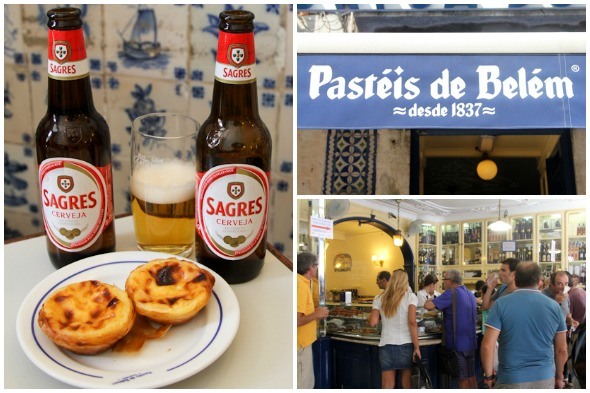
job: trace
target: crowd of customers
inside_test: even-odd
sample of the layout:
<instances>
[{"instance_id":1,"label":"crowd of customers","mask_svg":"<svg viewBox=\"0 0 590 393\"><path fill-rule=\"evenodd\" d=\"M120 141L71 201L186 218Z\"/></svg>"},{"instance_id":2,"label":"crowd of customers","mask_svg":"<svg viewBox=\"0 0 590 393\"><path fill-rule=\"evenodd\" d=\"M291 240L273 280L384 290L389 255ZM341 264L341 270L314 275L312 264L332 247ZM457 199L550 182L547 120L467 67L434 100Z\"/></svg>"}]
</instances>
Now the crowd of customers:
<instances>
[{"instance_id":1,"label":"crowd of customers","mask_svg":"<svg viewBox=\"0 0 590 393\"><path fill-rule=\"evenodd\" d=\"M415 362L421 359L416 316L417 307L443 312L443 345L454 351L458 370L456 380L459 388L475 389L479 387L498 388L542 389L570 387L585 387L585 312L586 292L578 287L579 277L563 271L553 272L547 283L543 280L539 265L532 262L521 262L517 259L509 258L503 261L497 275L490 274L485 282L478 283L475 294L464 286L461 271L455 269L445 270L442 275L443 294L436 292L437 277L432 274L426 275L416 295L408 289L408 274L400 269L392 273L382 272L377 276L377 284L383 291L374 298L369 321L371 326L382 325L379 346L382 388L393 388L399 371L403 388L411 388L411 373ZM311 277L313 272L306 268L300 273L298 256L298 272L304 278L298 280L298 337L301 324L327 317L327 310L314 309L312 305L301 305L300 294L306 295L309 288L304 275ZM482 331L484 335L479 348L483 375L476 375L477 337L477 306L482 309ZM572 360L574 354L583 354L584 362L581 366ZM584 337L583 346L579 345L579 337ZM576 330L576 340L570 335Z\"/></svg>"}]
</instances>

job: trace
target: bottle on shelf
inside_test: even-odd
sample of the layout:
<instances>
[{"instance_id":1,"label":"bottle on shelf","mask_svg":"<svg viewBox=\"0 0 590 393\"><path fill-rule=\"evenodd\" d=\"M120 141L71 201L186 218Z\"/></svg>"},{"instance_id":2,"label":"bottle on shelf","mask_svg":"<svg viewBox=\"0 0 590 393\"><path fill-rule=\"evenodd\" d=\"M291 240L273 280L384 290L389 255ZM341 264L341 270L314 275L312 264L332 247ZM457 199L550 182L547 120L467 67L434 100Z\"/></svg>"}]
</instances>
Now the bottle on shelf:
<instances>
[{"instance_id":1,"label":"bottle on shelf","mask_svg":"<svg viewBox=\"0 0 590 393\"><path fill-rule=\"evenodd\" d=\"M529 219L528 221L527 219L526 237L527 240L531 240L532 238L532 219Z\"/></svg>"}]
</instances>

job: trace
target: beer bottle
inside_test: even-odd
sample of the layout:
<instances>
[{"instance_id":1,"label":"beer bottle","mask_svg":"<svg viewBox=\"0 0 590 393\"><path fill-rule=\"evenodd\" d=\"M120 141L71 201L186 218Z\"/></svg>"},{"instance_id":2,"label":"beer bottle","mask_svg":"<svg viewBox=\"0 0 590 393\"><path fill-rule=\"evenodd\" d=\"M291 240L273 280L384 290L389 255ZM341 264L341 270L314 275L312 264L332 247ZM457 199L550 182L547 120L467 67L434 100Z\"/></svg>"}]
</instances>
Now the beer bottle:
<instances>
[{"instance_id":1,"label":"beer bottle","mask_svg":"<svg viewBox=\"0 0 590 393\"><path fill-rule=\"evenodd\" d=\"M199 130L196 145L197 153L195 214L196 218L196 255L197 261L213 269L230 283L239 283L251 280L259 274L264 264L269 196L269 179L272 144L269 132L259 116L256 85L253 12L241 10L231 10L220 13L219 33L211 113Z\"/></svg>"},{"instance_id":2,"label":"beer bottle","mask_svg":"<svg viewBox=\"0 0 590 393\"><path fill-rule=\"evenodd\" d=\"M60 268L80 259L97 254L114 251L115 245L110 139L109 128L103 117L96 110L93 103L82 25L81 10L74 8L59 8L48 11L48 110L36 129L36 144L41 202L49 256L54 266Z\"/></svg>"}]
</instances>

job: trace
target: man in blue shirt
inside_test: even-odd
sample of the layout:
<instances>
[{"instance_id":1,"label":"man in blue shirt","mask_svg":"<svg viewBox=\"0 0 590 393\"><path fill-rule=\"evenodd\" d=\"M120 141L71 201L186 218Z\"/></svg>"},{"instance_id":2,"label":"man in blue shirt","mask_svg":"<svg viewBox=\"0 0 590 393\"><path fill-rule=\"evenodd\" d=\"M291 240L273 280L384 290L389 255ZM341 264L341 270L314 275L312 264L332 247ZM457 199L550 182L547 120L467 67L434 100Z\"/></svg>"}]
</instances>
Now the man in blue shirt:
<instances>
[{"instance_id":1,"label":"man in blue shirt","mask_svg":"<svg viewBox=\"0 0 590 393\"><path fill-rule=\"evenodd\" d=\"M516 268L521 261L515 258L509 258L502 261L498 277L502 283L501 287L496 291L494 291L498 282L494 275L488 275L487 280L488 290L484 296L482 296L482 310L485 311L490 310L494 302L500 297L505 296L513 292L517 288L514 281Z\"/></svg>"},{"instance_id":2,"label":"man in blue shirt","mask_svg":"<svg viewBox=\"0 0 590 393\"><path fill-rule=\"evenodd\" d=\"M542 272L537 264L528 262L517 265L515 278L517 289L509 295L498 299L491 309L486 322L486 331L481 346L481 355L484 374L484 381L489 388L547 389L556 388L563 388L563 368L567 359L566 326L558 304L544 295L537 289L537 284ZM499 344L499 364L497 378L493 373L494 347L497 340Z\"/></svg>"},{"instance_id":3,"label":"man in blue shirt","mask_svg":"<svg viewBox=\"0 0 590 393\"><path fill-rule=\"evenodd\" d=\"M461 271L454 269L443 272L443 283L445 291L442 295L432 300L427 300L423 307L429 310L436 308L444 313L443 323L444 323L446 346L457 351L460 372L458 384L461 389L473 389L477 388L477 382L475 376L475 355L477 348L476 325L477 314L476 307L476 299L472 292L462 284L462 280ZM452 299L453 291L455 292L456 302L456 335L455 337L453 326L453 314Z\"/></svg>"}]
</instances>

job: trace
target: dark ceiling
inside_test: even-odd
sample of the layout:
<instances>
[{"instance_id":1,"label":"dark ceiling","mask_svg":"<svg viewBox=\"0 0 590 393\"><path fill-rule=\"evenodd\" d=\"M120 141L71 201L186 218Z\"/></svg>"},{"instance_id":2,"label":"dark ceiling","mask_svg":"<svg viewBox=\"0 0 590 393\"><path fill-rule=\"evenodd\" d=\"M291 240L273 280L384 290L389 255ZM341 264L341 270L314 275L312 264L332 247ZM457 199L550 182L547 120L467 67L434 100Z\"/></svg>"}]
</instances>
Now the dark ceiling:
<instances>
[{"instance_id":1,"label":"dark ceiling","mask_svg":"<svg viewBox=\"0 0 590 393\"><path fill-rule=\"evenodd\" d=\"M540 9L536 10L524 9L486 10L440 10L418 11L354 11L354 18L360 32L484 32L586 32L586 10L582 8L573 8L571 9Z\"/></svg>"},{"instance_id":2,"label":"dark ceiling","mask_svg":"<svg viewBox=\"0 0 590 393\"><path fill-rule=\"evenodd\" d=\"M480 158L454 158L427 158L424 173L424 195L539 195L540 191L539 173L537 169L537 160L533 158L493 158L498 167L498 175L490 181L484 181L477 176L476 168Z\"/></svg>"}]
</instances>

